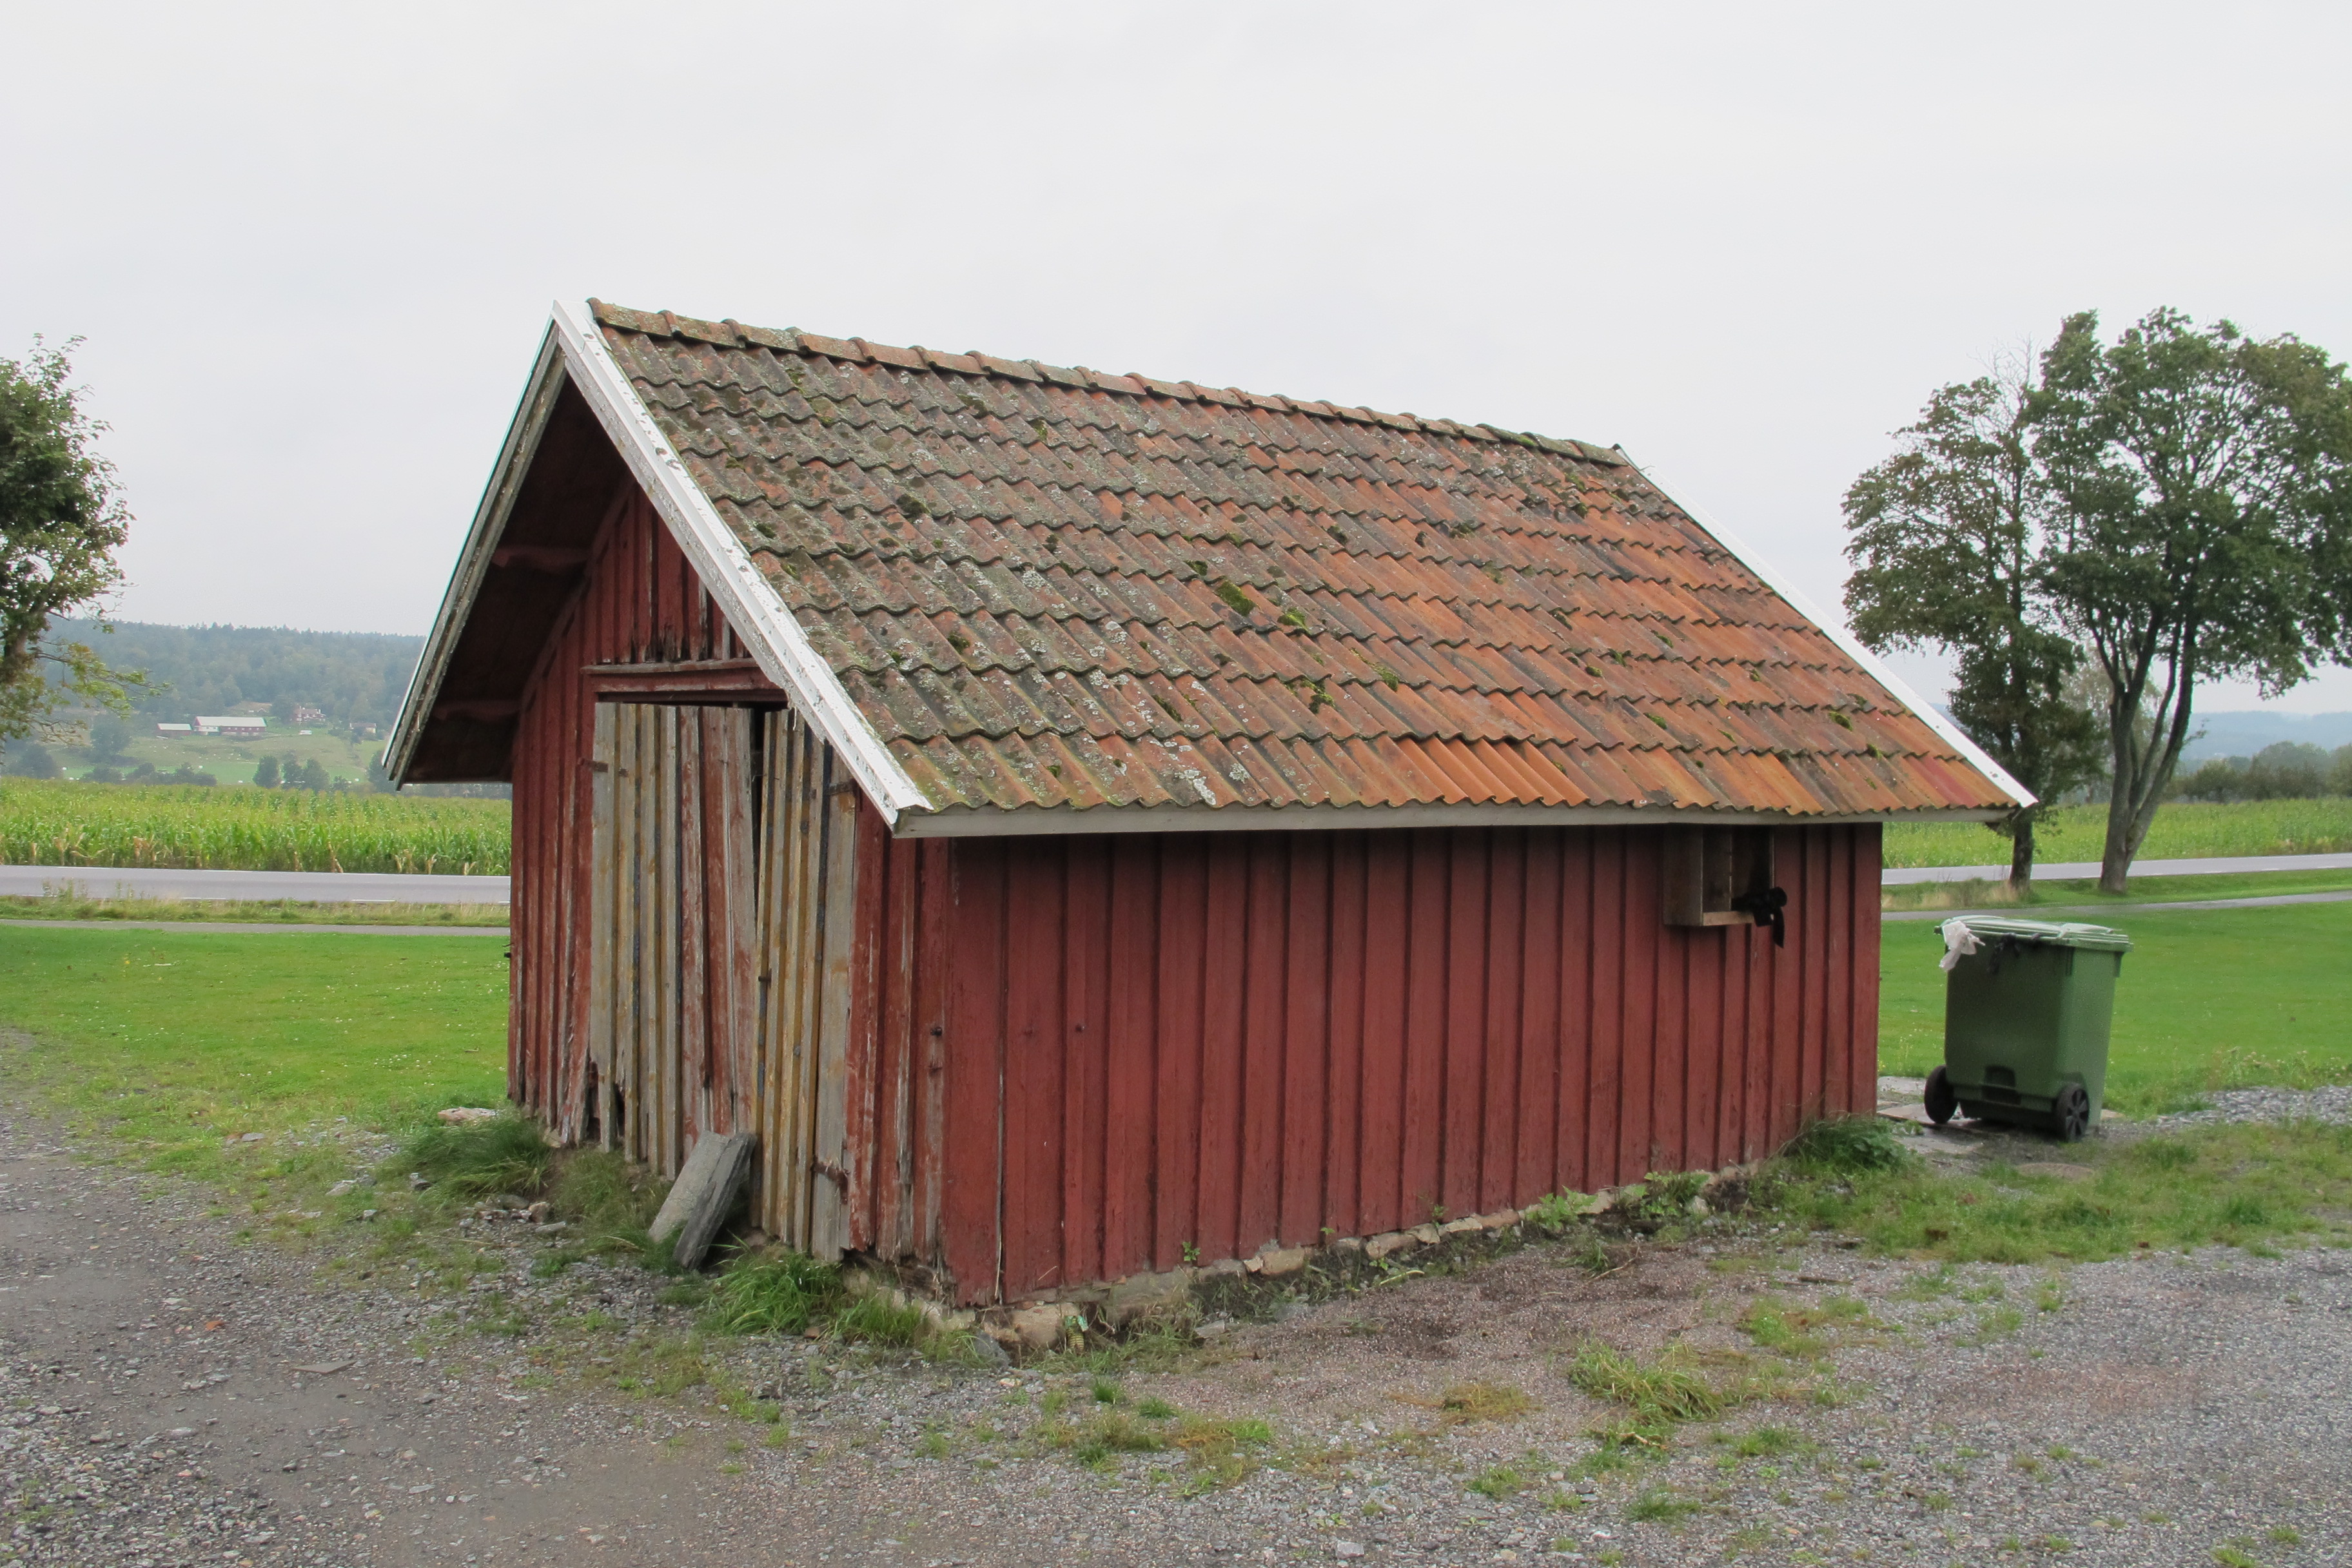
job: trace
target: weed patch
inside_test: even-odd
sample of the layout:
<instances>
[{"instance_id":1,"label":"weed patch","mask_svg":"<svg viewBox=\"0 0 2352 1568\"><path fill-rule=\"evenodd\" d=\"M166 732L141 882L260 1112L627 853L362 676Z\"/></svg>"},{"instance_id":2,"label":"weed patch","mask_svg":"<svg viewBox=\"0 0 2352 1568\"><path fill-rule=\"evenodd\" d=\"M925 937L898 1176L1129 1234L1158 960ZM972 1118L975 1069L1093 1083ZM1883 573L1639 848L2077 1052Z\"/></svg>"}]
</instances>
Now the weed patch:
<instances>
[{"instance_id":1,"label":"weed patch","mask_svg":"<svg viewBox=\"0 0 2352 1568\"><path fill-rule=\"evenodd\" d=\"M1879 1252L1963 1262L2028 1263L2112 1258L2143 1247L2189 1248L2216 1243L2244 1247L2341 1231L2338 1216L2352 1205L2352 1127L2295 1123L2225 1125L2147 1138L2114 1150L2084 1150L2097 1174L2088 1181L2063 1182L1997 1167L1977 1173L1949 1173L1916 1163L1832 1177L1790 1166L1766 1186L1768 1202L1811 1227L1853 1235ZM1913 1292L1944 1288L1933 1275L1906 1288Z\"/></svg>"},{"instance_id":2,"label":"weed patch","mask_svg":"<svg viewBox=\"0 0 2352 1568\"><path fill-rule=\"evenodd\" d=\"M845 1297L838 1268L794 1252L776 1258L742 1261L723 1272L710 1289L710 1308L703 1325L713 1331L734 1334L799 1334L828 1319Z\"/></svg>"},{"instance_id":3,"label":"weed patch","mask_svg":"<svg viewBox=\"0 0 2352 1568\"><path fill-rule=\"evenodd\" d=\"M1716 1387L1691 1367L1679 1351L1671 1350L1648 1363L1590 1339L1579 1348L1566 1372L1574 1386L1592 1396L1628 1407L1645 1425L1658 1426L1714 1418L1749 1396L1743 1390Z\"/></svg>"}]
</instances>

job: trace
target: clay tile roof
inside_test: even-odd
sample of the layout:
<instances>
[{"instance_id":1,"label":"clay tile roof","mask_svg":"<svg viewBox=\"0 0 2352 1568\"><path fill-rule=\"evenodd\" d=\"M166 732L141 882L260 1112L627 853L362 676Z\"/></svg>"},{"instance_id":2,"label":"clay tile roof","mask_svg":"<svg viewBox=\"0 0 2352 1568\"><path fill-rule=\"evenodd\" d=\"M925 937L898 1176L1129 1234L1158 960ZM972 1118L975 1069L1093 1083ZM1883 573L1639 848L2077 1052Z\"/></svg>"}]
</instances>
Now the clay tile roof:
<instances>
[{"instance_id":1,"label":"clay tile roof","mask_svg":"<svg viewBox=\"0 0 2352 1568\"><path fill-rule=\"evenodd\" d=\"M1760 812L1801 818L1998 811L2013 803L2000 786L1609 447L1175 382L634 311L594 305L608 348L693 479L835 671L866 722L935 809L1469 805Z\"/></svg>"}]
</instances>

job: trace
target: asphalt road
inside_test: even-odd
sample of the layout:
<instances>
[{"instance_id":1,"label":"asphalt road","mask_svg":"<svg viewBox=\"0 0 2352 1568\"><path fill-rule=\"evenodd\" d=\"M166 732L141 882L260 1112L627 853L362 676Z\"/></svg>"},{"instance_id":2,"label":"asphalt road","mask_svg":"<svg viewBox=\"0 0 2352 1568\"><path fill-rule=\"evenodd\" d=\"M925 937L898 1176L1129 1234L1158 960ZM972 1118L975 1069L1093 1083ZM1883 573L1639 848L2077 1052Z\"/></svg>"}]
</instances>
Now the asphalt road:
<instances>
[{"instance_id":1,"label":"asphalt road","mask_svg":"<svg viewBox=\"0 0 2352 1568\"><path fill-rule=\"evenodd\" d=\"M53 867L0 865L0 896L37 897L49 888L68 882L84 898L134 897L194 900L498 904L509 903L509 879L503 876L410 875L371 873L298 872Z\"/></svg>"}]
</instances>

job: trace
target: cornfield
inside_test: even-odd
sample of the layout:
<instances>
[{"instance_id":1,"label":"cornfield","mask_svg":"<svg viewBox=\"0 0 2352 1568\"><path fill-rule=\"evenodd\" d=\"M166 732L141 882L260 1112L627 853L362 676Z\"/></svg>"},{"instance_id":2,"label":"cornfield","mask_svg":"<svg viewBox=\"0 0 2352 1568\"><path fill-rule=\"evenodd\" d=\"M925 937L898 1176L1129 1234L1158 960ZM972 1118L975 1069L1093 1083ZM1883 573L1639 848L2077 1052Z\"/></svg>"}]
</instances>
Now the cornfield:
<instances>
[{"instance_id":1,"label":"cornfield","mask_svg":"<svg viewBox=\"0 0 2352 1568\"><path fill-rule=\"evenodd\" d=\"M68 782L0 780L0 864L187 868L504 875L509 870L510 810L508 801L223 787L87 784Z\"/></svg>"},{"instance_id":2,"label":"cornfield","mask_svg":"<svg viewBox=\"0 0 2352 1568\"><path fill-rule=\"evenodd\" d=\"M2169 802L2159 806L2139 856L2142 859L2261 856L2352 852L2352 797L2332 796L2319 799L2227 803ZM2007 868L2009 840L1969 823L1889 824L1884 840L1885 865L1891 868L1997 865ZM2037 826L2036 859L2047 863L2098 861L2104 847L2106 806L2093 805L2057 807Z\"/></svg>"}]
</instances>

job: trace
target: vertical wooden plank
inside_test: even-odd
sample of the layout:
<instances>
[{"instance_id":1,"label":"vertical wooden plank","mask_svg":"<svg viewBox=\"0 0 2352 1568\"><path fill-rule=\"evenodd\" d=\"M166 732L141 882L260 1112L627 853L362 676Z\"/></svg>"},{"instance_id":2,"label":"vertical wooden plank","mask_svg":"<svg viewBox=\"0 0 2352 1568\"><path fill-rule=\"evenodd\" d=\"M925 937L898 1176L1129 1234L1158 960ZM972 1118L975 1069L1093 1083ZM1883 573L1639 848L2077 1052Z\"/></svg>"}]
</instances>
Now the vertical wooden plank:
<instances>
[{"instance_id":1,"label":"vertical wooden plank","mask_svg":"<svg viewBox=\"0 0 2352 1568\"><path fill-rule=\"evenodd\" d=\"M950 1079L947 1072L950 984L953 972L951 938L954 904L951 848L944 840L892 843L893 852L912 861L916 869L916 899L904 916L916 962L915 1002L923 1060L920 1137L915 1169L919 1212L918 1249L922 1258L946 1264L945 1195L949 1155L948 1127Z\"/></svg>"},{"instance_id":2,"label":"vertical wooden plank","mask_svg":"<svg viewBox=\"0 0 2352 1568\"><path fill-rule=\"evenodd\" d=\"M1184 1260L1187 1247L1199 1254L1205 1249L1200 1198L1203 1179L1203 1076L1209 889L1207 835L1178 834L1157 840L1159 876L1157 909L1157 1068L1154 1083L1153 1194L1153 1257L1158 1268L1170 1269Z\"/></svg>"},{"instance_id":3,"label":"vertical wooden plank","mask_svg":"<svg viewBox=\"0 0 2352 1568\"><path fill-rule=\"evenodd\" d=\"M1801 830L1804 849L1801 888L1792 895L1792 905L1801 911L1801 929L1791 932L1792 946L1801 953L1802 994L1800 1014L1799 1126L1819 1117L1822 1108L1827 1027L1826 1012L1829 954L1827 939L1833 923L1828 906L1827 828L1811 827Z\"/></svg>"},{"instance_id":4,"label":"vertical wooden plank","mask_svg":"<svg viewBox=\"0 0 2352 1568\"><path fill-rule=\"evenodd\" d=\"M969 1304L1005 1299L1003 1194L1005 1189L1006 977L1008 908L1004 839L945 840L939 847L949 858L953 957L947 991L947 1017L943 1250L960 1300Z\"/></svg>"},{"instance_id":5,"label":"vertical wooden plank","mask_svg":"<svg viewBox=\"0 0 2352 1568\"><path fill-rule=\"evenodd\" d=\"M677 1153L681 1162L699 1133L709 1129L713 1085L709 964L710 938L707 924L710 898L707 873L710 863L702 792L709 761L702 749L705 710L665 708L668 728L675 737L670 784L676 805L677 858L676 912L677 981L677 1076L679 1086Z\"/></svg>"},{"instance_id":6,"label":"vertical wooden plank","mask_svg":"<svg viewBox=\"0 0 2352 1568\"><path fill-rule=\"evenodd\" d=\"M1618 1184L1622 1178L1623 1058L1625 1047L1626 852L1624 829L1596 828L1591 845L1591 911L1590 942L1591 1039L1587 1120L1588 1162L1580 1186L1590 1191Z\"/></svg>"},{"instance_id":7,"label":"vertical wooden plank","mask_svg":"<svg viewBox=\"0 0 2352 1568\"><path fill-rule=\"evenodd\" d=\"M1366 837L1366 960L1363 972L1362 1099L1359 1189L1360 1224L1366 1233L1399 1228L1406 1207L1404 1149L1406 1119L1407 1035L1412 954L1408 921L1399 915L1408 910L1412 892L1412 842L1410 834L1377 833Z\"/></svg>"},{"instance_id":8,"label":"vertical wooden plank","mask_svg":"<svg viewBox=\"0 0 2352 1568\"><path fill-rule=\"evenodd\" d=\"M1199 1256L1205 1260L1237 1256L1242 1247L1241 1193L1243 1152L1244 1003L1247 963L1248 862L1241 835L1199 835L1205 861L1205 884L1202 1011L1197 1215Z\"/></svg>"},{"instance_id":9,"label":"vertical wooden plank","mask_svg":"<svg viewBox=\"0 0 2352 1568\"><path fill-rule=\"evenodd\" d=\"M1443 1142L1439 1152L1439 1200L1448 1218L1479 1211L1482 1123L1486 1102L1484 984L1487 942L1489 832L1468 828L1445 834L1443 1055L1441 1060L1441 1123Z\"/></svg>"},{"instance_id":10,"label":"vertical wooden plank","mask_svg":"<svg viewBox=\"0 0 2352 1568\"><path fill-rule=\"evenodd\" d=\"M605 1148L613 1148L614 1131L610 1102L614 1071L616 973L620 959L618 938L618 840L614 778L616 752L614 707L596 703L593 713L591 805L592 877L588 900L590 914L590 975L587 1050L596 1074L600 1141Z\"/></svg>"},{"instance_id":11,"label":"vertical wooden plank","mask_svg":"<svg viewBox=\"0 0 2352 1568\"><path fill-rule=\"evenodd\" d=\"M1648 1054L1651 1063L1650 1137L1643 1157L1643 1170L1673 1171L1690 1168L1685 1146L1688 1047L1687 963L1693 929L1664 924L1664 857L1667 834L1658 832L1658 876L1651 879L1659 891L1651 908L1657 911L1657 923L1648 930L1654 954L1652 1042Z\"/></svg>"},{"instance_id":12,"label":"vertical wooden plank","mask_svg":"<svg viewBox=\"0 0 2352 1568\"><path fill-rule=\"evenodd\" d=\"M1416 831L1410 835L1411 857L1404 1049L1405 1064L1401 1171L1402 1226L1429 1220L1445 1204L1442 1163L1445 1132L1445 1047L1447 1026L1448 894L1449 844L1443 831Z\"/></svg>"},{"instance_id":13,"label":"vertical wooden plank","mask_svg":"<svg viewBox=\"0 0 2352 1568\"><path fill-rule=\"evenodd\" d=\"M1340 1237L1365 1233L1361 1190L1366 1056L1364 1049L1367 981L1366 910L1369 860L1363 834L1331 833L1328 1045L1328 1101L1326 1111L1325 1221Z\"/></svg>"},{"instance_id":14,"label":"vertical wooden plank","mask_svg":"<svg viewBox=\"0 0 2352 1568\"><path fill-rule=\"evenodd\" d=\"M867 1120L864 1129L853 1125L850 1137L856 1164L872 1189L869 1245L887 1257L909 1257L914 1247L917 1123L922 1069L914 994L913 914L917 872L913 844L894 846L879 813L860 795L858 799L859 934L856 1007L871 1006L877 1014L870 1051L877 1067L875 1094L852 1098ZM854 1037L863 1033L853 1017Z\"/></svg>"},{"instance_id":15,"label":"vertical wooden plank","mask_svg":"<svg viewBox=\"0 0 2352 1568\"><path fill-rule=\"evenodd\" d=\"M1245 905L1240 922L1248 933L1237 980L1244 995L1241 1154L1237 1173L1239 1215L1235 1251L1244 1256L1278 1237L1282 1148L1283 1076L1287 885L1287 862L1275 835L1242 834L1246 862Z\"/></svg>"},{"instance_id":16,"label":"vertical wooden plank","mask_svg":"<svg viewBox=\"0 0 2352 1568\"><path fill-rule=\"evenodd\" d=\"M1597 1058L1596 997L1597 942L1594 916L1595 828L1564 829L1560 843L1561 858L1559 1050L1553 1184L1556 1188L1589 1189L1593 1164L1591 1123L1592 1083Z\"/></svg>"},{"instance_id":17,"label":"vertical wooden plank","mask_svg":"<svg viewBox=\"0 0 2352 1568\"><path fill-rule=\"evenodd\" d=\"M1063 922L1057 931L1039 931L1039 940L1060 940L1066 948L1061 1047L1063 1121L1061 1280L1079 1282L1103 1278L1106 1146L1108 938L1110 917L1108 844L1099 835L1071 837L1062 845Z\"/></svg>"},{"instance_id":18,"label":"vertical wooden plank","mask_svg":"<svg viewBox=\"0 0 2352 1568\"><path fill-rule=\"evenodd\" d=\"M1823 879L1821 895L1823 932L1821 978L1823 1005L1821 1027L1823 1078L1815 1114L1831 1115L1844 1111L1851 1081L1852 1044L1850 925L1848 915L1852 856L1850 830L1842 826L1825 826L1817 831L1822 846Z\"/></svg>"},{"instance_id":19,"label":"vertical wooden plank","mask_svg":"<svg viewBox=\"0 0 2352 1568\"><path fill-rule=\"evenodd\" d=\"M1103 1193L1104 1268L1111 1279L1155 1267L1154 1215L1151 1203L1157 1123L1158 916L1160 894L1157 842L1142 836L1124 835L1109 840L1106 1066L1106 1163Z\"/></svg>"},{"instance_id":20,"label":"vertical wooden plank","mask_svg":"<svg viewBox=\"0 0 2352 1568\"><path fill-rule=\"evenodd\" d=\"M1614 1161L1616 1181L1637 1181L1654 1166L1658 957L1664 929L1659 904L1663 897L1662 831L1627 828L1620 832L1622 874L1619 883L1622 1034L1619 1044L1618 1140Z\"/></svg>"},{"instance_id":21,"label":"vertical wooden plank","mask_svg":"<svg viewBox=\"0 0 2352 1568\"><path fill-rule=\"evenodd\" d=\"M759 783L757 714L748 709L724 710L727 766L723 796L726 816L723 880L726 890L727 933L726 1034L729 1087L727 1131L757 1131L758 1075L759 941L757 849L754 829Z\"/></svg>"},{"instance_id":22,"label":"vertical wooden plank","mask_svg":"<svg viewBox=\"0 0 2352 1568\"><path fill-rule=\"evenodd\" d=\"M1285 1003L1281 1137L1276 1226L1281 1238L1289 1245L1320 1245L1326 1210L1327 1131L1331 1083L1328 1069L1330 1002L1333 978L1330 963L1332 844L1328 834L1266 835L1272 852L1287 852L1286 959L1279 979Z\"/></svg>"},{"instance_id":23,"label":"vertical wooden plank","mask_svg":"<svg viewBox=\"0 0 2352 1568\"><path fill-rule=\"evenodd\" d=\"M1721 1006L1723 958L1728 948L1728 928L1684 931L1685 963L1684 1014L1686 1021L1682 1151L1686 1168L1713 1169L1731 1162L1719 1152L1717 1137L1724 1058Z\"/></svg>"},{"instance_id":24,"label":"vertical wooden plank","mask_svg":"<svg viewBox=\"0 0 2352 1568\"><path fill-rule=\"evenodd\" d=\"M821 1013L816 1030L816 1089L814 1127L816 1169L825 1179L813 1183L811 1226L814 1256L835 1258L848 1245L846 1216L846 1064L852 957L856 932L856 858L855 851L855 786L826 750L822 773L821 830L824 841L822 881Z\"/></svg>"},{"instance_id":25,"label":"vertical wooden plank","mask_svg":"<svg viewBox=\"0 0 2352 1568\"><path fill-rule=\"evenodd\" d=\"M1561 932L1563 829L1539 827L1526 834L1522 948L1525 980L1520 994L1518 1124L1510 1204L1522 1206L1557 1187L1559 1114L1564 1041L1560 1017L1563 973L1568 963Z\"/></svg>"},{"instance_id":26,"label":"vertical wooden plank","mask_svg":"<svg viewBox=\"0 0 2352 1568\"><path fill-rule=\"evenodd\" d=\"M1786 947L1776 947L1759 931L1757 942L1772 973L1771 1060L1768 1148L1776 1149L1793 1136L1799 1127L1802 1100L1801 1062L1802 914L1800 910ZM1803 894L1804 829L1775 829L1776 874L1783 878L1793 902Z\"/></svg>"},{"instance_id":27,"label":"vertical wooden plank","mask_svg":"<svg viewBox=\"0 0 2352 1568\"><path fill-rule=\"evenodd\" d=\"M1063 1285L1063 1163L1066 1154L1064 943L1059 939L1066 914L1060 842L1049 839L1016 839L1006 849L1008 942L1004 959L1005 1017L1003 1218L1006 1291L1014 1297Z\"/></svg>"},{"instance_id":28,"label":"vertical wooden plank","mask_svg":"<svg viewBox=\"0 0 2352 1568\"><path fill-rule=\"evenodd\" d=\"M891 991L891 971L901 969L882 950L891 890L891 868L882 820L857 806L863 797L855 789L845 796L853 814L842 852L857 859L856 908L842 912L849 922L849 1043L842 1061L842 1167L849 1171L849 1246L898 1257L898 1226L906 1194L906 1135L911 1112L906 1059L906 999Z\"/></svg>"},{"instance_id":29,"label":"vertical wooden plank","mask_svg":"<svg viewBox=\"0 0 2352 1568\"><path fill-rule=\"evenodd\" d=\"M1524 1091L1520 1052L1523 1001L1528 977L1525 965L1525 907L1529 836L1526 831L1496 829L1486 833L1488 851L1485 940L1475 958L1483 988L1480 1055L1484 1082L1484 1102L1479 1116L1479 1152L1475 1208L1487 1213L1513 1203L1518 1163L1519 1113Z\"/></svg>"},{"instance_id":30,"label":"vertical wooden plank","mask_svg":"<svg viewBox=\"0 0 2352 1568\"><path fill-rule=\"evenodd\" d=\"M1872 822L1849 827L1853 843L1848 899L1850 989L1853 999L1853 1046L1846 1110L1865 1114L1875 1110L1877 1097L1879 998L1881 982L1883 927L1879 913L1880 880L1882 876L1883 826Z\"/></svg>"}]
</instances>

